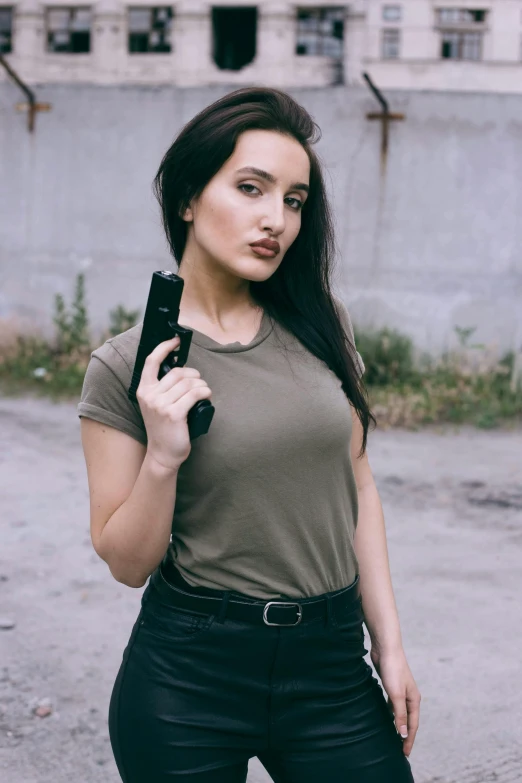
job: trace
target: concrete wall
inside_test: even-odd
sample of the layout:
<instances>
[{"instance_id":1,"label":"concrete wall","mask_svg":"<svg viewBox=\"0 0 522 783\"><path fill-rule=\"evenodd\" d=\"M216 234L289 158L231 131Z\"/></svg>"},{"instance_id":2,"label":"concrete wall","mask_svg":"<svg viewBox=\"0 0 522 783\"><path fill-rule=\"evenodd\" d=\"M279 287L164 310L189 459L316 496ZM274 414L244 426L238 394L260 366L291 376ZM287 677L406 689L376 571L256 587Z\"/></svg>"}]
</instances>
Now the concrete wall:
<instances>
[{"instance_id":1,"label":"concrete wall","mask_svg":"<svg viewBox=\"0 0 522 783\"><path fill-rule=\"evenodd\" d=\"M380 162L380 123L366 120L366 112L378 108L368 90L343 88L297 90L292 93L312 112L325 134L319 146L335 210L341 259L337 281L357 324L364 326L390 325L411 336L419 347L435 353L451 344L454 326L478 326L474 339L509 348L522 342L522 97L512 96L428 93L388 93L392 110L405 113L405 121L393 123L385 171ZM109 312L118 302L134 308L145 305L151 271L170 265L151 184L161 156L183 123L229 88L108 87L60 85L39 87L38 100L52 103L52 112L38 115L34 135L26 131L26 116L13 110L20 96L13 85L0 85L0 324L32 323L49 330L54 293L62 292L70 302L74 280L79 270L86 273L89 307L95 329L106 326Z\"/></svg>"}]
</instances>

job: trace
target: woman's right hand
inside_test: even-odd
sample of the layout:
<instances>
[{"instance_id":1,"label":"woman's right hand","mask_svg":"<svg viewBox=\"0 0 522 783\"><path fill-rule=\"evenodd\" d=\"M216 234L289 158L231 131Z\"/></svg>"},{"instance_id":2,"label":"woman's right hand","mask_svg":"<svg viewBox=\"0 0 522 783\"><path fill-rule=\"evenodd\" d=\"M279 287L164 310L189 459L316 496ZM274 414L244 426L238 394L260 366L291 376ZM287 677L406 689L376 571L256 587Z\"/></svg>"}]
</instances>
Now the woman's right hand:
<instances>
[{"instance_id":1,"label":"woman's right hand","mask_svg":"<svg viewBox=\"0 0 522 783\"><path fill-rule=\"evenodd\" d=\"M211 397L211 391L196 369L186 367L174 368L158 381L158 375L161 365L170 352L179 348L179 336L158 345L146 358L136 394L146 429L148 439L147 454L153 457L156 462L169 470L177 471L190 454L191 446L187 421L187 416L190 410L197 402Z\"/></svg>"}]
</instances>

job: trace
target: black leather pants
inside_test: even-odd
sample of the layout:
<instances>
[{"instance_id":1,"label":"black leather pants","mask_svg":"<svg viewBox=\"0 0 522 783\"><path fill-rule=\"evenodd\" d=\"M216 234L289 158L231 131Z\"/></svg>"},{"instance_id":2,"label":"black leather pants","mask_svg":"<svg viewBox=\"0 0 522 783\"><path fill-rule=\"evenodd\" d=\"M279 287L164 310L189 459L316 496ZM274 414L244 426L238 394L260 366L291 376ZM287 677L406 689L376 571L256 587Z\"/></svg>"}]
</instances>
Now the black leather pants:
<instances>
[{"instance_id":1,"label":"black leather pants","mask_svg":"<svg viewBox=\"0 0 522 783\"><path fill-rule=\"evenodd\" d=\"M295 626L274 627L183 611L175 607L172 588L164 583L163 590L150 580L143 594L141 610L133 628L112 693L109 712L110 740L123 783L245 783L249 758L257 756L275 783L413 783L412 773L381 688L365 660L363 618L360 599L354 599L342 617L331 616ZM209 595L222 595L216 591L207 591Z\"/></svg>"}]
</instances>

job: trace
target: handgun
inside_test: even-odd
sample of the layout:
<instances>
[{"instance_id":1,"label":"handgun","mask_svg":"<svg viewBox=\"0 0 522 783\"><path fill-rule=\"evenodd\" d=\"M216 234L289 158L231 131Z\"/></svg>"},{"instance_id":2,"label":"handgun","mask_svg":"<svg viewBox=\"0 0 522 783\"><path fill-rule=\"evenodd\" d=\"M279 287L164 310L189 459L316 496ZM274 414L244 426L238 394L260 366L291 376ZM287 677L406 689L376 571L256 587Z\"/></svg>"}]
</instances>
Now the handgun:
<instances>
[{"instance_id":1,"label":"handgun","mask_svg":"<svg viewBox=\"0 0 522 783\"><path fill-rule=\"evenodd\" d=\"M181 297L185 281L181 277L170 271L157 271L153 273L147 302L140 341L136 357L130 386L128 390L128 397L133 402L137 402L136 391L139 385L146 358L160 343L179 335L180 345L178 349L168 354L161 364L158 375L158 381L174 367L183 367L187 359L193 333L190 329L178 325ZM215 411L214 407L209 400L201 400L192 407L187 416L189 435L192 440L208 432Z\"/></svg>"}]
</instances>

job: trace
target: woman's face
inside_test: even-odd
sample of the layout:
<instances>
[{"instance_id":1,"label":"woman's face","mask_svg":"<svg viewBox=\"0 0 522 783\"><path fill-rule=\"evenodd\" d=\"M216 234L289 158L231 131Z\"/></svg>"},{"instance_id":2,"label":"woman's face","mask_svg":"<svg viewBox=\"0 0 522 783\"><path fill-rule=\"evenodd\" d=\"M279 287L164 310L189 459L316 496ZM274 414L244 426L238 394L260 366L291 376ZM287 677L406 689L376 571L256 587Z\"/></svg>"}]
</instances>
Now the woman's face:
<instances>
[{"instance_id":1,"label":"woman's face","mask_svg":"<svg viewBox=\"0 0 522 783\"><path fill-rule=\"evenodd\" d=\"M200 196L185 213L184 218L190 223L184 257L192 263L203 263L208 269L217 266L238 277L251 281L264 281L274 273L297 236L301 225L301 208L306 200L310 171L309 159L303 147L294 139L274 131L248 130L240 136L232 155L206 186ZM267 251L252 248L251 244L263 239L275 241L280 247Z\"/></svg>"}]
</instances>

